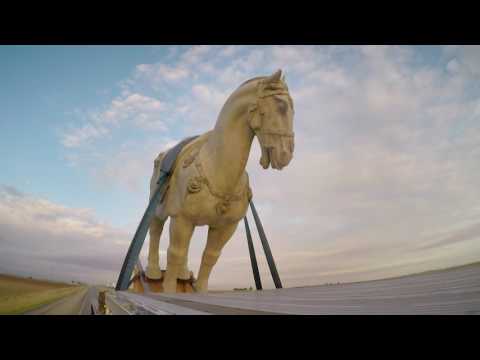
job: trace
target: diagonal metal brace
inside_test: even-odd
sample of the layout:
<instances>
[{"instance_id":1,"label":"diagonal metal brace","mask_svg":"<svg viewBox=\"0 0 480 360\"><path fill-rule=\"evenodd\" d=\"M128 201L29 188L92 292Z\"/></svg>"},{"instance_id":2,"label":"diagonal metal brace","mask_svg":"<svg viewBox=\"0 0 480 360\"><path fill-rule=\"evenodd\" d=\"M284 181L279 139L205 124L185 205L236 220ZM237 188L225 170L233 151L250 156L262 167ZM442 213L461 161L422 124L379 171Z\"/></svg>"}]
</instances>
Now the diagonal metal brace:
<instances>
[{"instance_id":1,"label":"diagonal metal brace","mask_svg":"<svg viewBox=\"0 0 480 360\"><path fill-rule=\"evenodd\" d=\"M127 252L116 286L115 290L128 290L130 279L137 261L151 223L155 215L155 211L166 189L166 185L168 177L168 174L161 171L158 181L158 186L147 207Z\"/></svg>"},{"instance_id":2,"label":"diagonal metal brace","mask_svg":"<svg viewBox=\"0 0 480 360\"><path fill-rule=\"evenodd\" d=\"M254 248L251 234L247 218L247 216L244 217L244 222L245 226L248 245L252 269L255 283L257 291L258 290L262 290L262 285L260 276L257 262Z\"/></svg>"},{"instance_id":3,"label":"diagonal metal brace","mask_svg":"<svg viewBox=\"0 0 480 360\"><path fill-rule=\"evenodd\" d=\"M263 227L252 200L250 200L250 206L259 235L265 254L271 274L276 288L282 288L282 284L275 264L274 259L267 240Z\"/></svg>"}]
</instances>

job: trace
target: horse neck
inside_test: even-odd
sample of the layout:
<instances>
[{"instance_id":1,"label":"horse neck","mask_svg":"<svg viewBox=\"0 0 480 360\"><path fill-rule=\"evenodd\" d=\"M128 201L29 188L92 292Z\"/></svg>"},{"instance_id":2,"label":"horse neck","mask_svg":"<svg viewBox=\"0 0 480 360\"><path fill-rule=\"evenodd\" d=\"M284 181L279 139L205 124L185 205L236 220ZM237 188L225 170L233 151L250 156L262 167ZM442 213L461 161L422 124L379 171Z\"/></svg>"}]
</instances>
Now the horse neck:
<instances>
[{"instance_id":1,"label":"horse neck","mask_svg":"<svg viewBox=\"0 0 480 360\"><path fill-rule=\"evenodd\" d=\"M245 170L247 163L254 135L253 131L250 128L247 120L249 104L253 101L255 95L254 91L242 92L232 94L223 107L220 113L215 127L211 133L207 142L204 147L202 162L205 168L209 180L219 191L226 192L230 192L234 190Z\"/></svg>"}]
</instances>

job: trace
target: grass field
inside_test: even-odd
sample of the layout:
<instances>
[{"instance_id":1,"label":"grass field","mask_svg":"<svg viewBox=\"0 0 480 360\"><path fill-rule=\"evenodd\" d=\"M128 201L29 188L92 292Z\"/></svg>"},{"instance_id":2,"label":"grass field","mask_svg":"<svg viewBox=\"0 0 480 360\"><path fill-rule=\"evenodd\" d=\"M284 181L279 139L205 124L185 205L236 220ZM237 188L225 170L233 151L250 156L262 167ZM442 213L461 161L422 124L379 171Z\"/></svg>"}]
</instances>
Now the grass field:
<instances>
[{"instance_id":1,"label":"grass field","mask_svg":"<svg viewBox=\"0 0 480 360\"><path fill-rule=\"evenodd\" d=\"M60 299L84 288L83 286L73 285L62 283L53 282L23 278L7 275L0 275L0 314L21 314Z\"/></svg>"}]
</instances>

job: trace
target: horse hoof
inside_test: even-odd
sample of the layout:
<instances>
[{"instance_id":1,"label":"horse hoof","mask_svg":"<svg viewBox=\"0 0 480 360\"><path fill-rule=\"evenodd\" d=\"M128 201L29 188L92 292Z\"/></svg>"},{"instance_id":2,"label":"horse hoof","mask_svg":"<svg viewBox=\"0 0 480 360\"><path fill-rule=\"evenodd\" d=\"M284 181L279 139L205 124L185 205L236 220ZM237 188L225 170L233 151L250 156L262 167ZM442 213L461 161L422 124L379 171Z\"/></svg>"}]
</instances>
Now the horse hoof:
<instances>
[{"instance_id":1,"label":"horse hoof","mask_svg":"<svg viewBox=\"0 0 480 360\"><path fill-rule=\"evenodd\" d=\"M176 293L176 287L177 289L176 283L171 284L167 283L164 283L163 286L163 292L166 293Z\"/></svg>"},{"instance_id":2,"label":"horse hoof","mask_svg":"<svg viewBox=\"0 0 480 360\"><path fill-rule=\"evenodd\" d=\"M177 287L177 281L176 277L172 277L171 274L166 274L166 276L164 278L162 286L163 286L163 292L166 293L176 293Z\"/></svg>"},{"instance_id":3,"label":"horse hoof","mask_svg":"<svg viewBox=\"0 0 480 360\"><path fill-rule=\"evenodd\" d=\"M178 275L178 279L183 280L190 280L193 276L193 272L188 270L181 272L179 276Z\"/></svg>"},{"instance_id":4,"label":"horse hoof","mask_svg":"<svg viewBox=\"0 0 480 360\"><path fill-rule=\"evenodd\" d=\"M194 283L193 287L194 287L196 293L207 293L208 291L208 286L204 284Z\"/></svg>"},{"instance_id":5,"label":"horse hoof","mask_svg":"<svg viewBox=\"0 0 480 360\"><path fill-rule=\"evenodd\" d=\"M162 273L160 268L151 267L147 267L145 274L148 279L157 280L163 279L162 278Z\"/></svg>"}]
</instances>

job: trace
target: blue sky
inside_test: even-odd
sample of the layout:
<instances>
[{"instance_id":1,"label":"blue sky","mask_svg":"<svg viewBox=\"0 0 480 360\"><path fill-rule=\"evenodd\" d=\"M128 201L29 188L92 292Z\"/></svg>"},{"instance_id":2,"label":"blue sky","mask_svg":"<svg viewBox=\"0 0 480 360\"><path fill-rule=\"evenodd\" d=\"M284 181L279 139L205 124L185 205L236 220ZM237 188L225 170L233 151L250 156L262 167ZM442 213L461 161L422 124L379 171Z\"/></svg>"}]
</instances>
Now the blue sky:
<instances>
[{"instance_id":1,"label":"blue sky","mask_svg":"<svg viewBox=\"0 0 480 360\"><path fill-rule=\"evenodd\" d=\"M0 271L107 282L114 280L127 246L146 205L153 160L157 154L184 137L205 132L214 126L217 114L229 94L243 81L283 68L296 108L296 152L290 166L282 171L265 171L258 166L259 148L255 142L247 168L253 183L254 193L284 282L291 286L337 281L349 281L390 276L479 260L478 219L480 135L480 49L473 46L169 46L1 46L0 51L0 171ZM239 229L227 246L212 280L213 287L251 286L253 279L244 275L250 269L243 229ZM205 239L205 229L198 229L192 243L192 269L196 269ZM260 260L261 272L269 274L265 261ZM161 245L163 252L168 241L165 233Z\"/></svg>"},{"instance_id":2,"label":"blue sky","mask_svg":"<svg viewBox=\"0 0 480 360\"><path fill-rule=\"evenodd\" d=\"M127 46L64 46L5 46L0 48L0 56L2 67L0 75L3 84L0 88L1 108L0 112L2 140L0 147L2 153L16 155L2 159L9 171L0 173L0 182L4 184L14 184L26 192L74 207L94 207L109 221L119 222L123 214L114 211L119 207L109 205L123 200L117 193L99 191L85 172L69 167L65 159L65 149L58 140L58 134L68 124L74 123L79 120L75 115L75 109L94 109L102 106L113 95L119 91L115 86L119 80L127 77L136 64L143 61L153 61L164 53L166 49L158 48Z\"/></svg>"}]
</instances>

